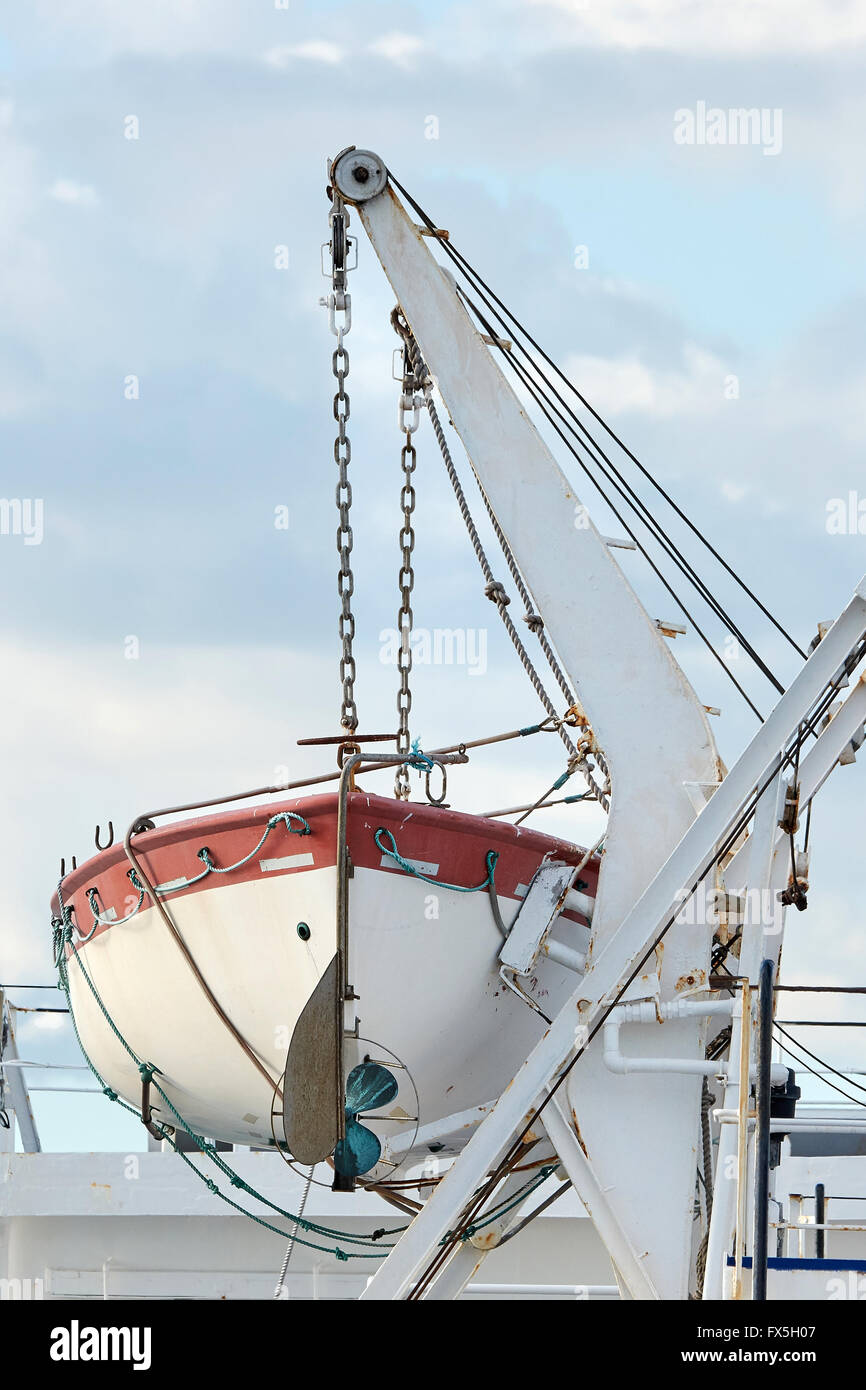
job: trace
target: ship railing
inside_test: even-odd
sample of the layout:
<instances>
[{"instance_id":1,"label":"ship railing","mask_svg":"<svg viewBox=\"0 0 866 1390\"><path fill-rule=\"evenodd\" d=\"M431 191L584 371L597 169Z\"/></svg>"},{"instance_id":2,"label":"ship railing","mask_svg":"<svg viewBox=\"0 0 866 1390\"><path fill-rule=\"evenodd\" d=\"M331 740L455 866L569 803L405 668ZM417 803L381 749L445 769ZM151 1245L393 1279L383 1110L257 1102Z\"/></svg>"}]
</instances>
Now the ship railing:
<instances>
[{"instance_id":1,"label":"ship railing","mask_svg":"<svg viewBox=\"0 0 866 1390\"><path fill-rule=\"evenodd\" d=\"M732 1297L742 1297L742 1273L748 1245L749 1189L751 1176L753 1216L763 1210L768 1214L765 1222L754 1220L752 1264L762 1275L762 1290L751 1296L764 1299L767 1263L766 1236L776 1231L776 1257L827 1259L828 1232L866 1233L866 1222L827 1218L828 1201L862 1201L866 1209L866 1197L828 1196L823 1184L818 1184L813 1194L786 1194L790 1209L785 1219L781 1200L771 1194L770 1176L771 1152L785 1138L800 1133L827 1135L866 1135L866 1110L852 1102L849 1113L809 1114L812 1102L804 1102L793 1117L772 1116L770 1077L771 1048L775 1023L774 1004L777 990L792 988L775 984L771 962L765 961L757 991L746 978L732 979L729 986L737 992L733 1015L738 1023L739 1046L730 1063L729 1075L739 1075L737 1106L712 1110L719 1127L732 1126L736 1134L736 1224L733 1262ZM799 992L853 994L866 993L862 987L817 985L793 987ZM852 1027L852 1020L780 1020L797 1026ZM778 1043L795 1065L822 1079L822 1073ZM856 1069L828 1068L835 1077L852 1077ZM751 1075L758 1073L757 1100L751 1101ZM771 1204L779 1207L779 1218L773 1221L768 1213ZM804 1204L814 1202L812 1217Z\"/></svg>"},{"instance_id":2,"label":"ship railing","mask_svg":"<svg viewBox=\"0 0 866 1390\"><path fill-rule=\"evenodd\" d=\"M839 1249L830 1249L830 1233L866 1234L866 1212L863 1220L852 1220L842 1215L831 1217L829 1209L831 1202L838 1204L849 1202L860 1203L866 1209L866 1195L835 1194L827 1193L824 1184L818 1183L813 1194L788 1193L788 1218L769 1223L777 1233L778 1253L787 1257L803 1259L808 1258L825 1259L837 1254Z\"/></svg>"}]
</instances>

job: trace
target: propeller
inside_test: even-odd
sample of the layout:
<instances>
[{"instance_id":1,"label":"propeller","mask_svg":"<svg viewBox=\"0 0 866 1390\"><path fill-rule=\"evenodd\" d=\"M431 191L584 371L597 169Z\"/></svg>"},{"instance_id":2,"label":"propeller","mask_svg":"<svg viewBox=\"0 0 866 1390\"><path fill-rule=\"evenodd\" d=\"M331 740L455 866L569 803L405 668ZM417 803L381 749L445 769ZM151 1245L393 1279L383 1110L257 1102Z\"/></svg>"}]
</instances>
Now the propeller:
<instances>
[{"instance_id":1,"label":"propeller","mask_svg":"<svg viewBox=\"0 0 866 1390\"><path fill-rule=\"evenodd\" d=\"M357 1115L388 1105L398 1094L398 1082L390 1071L378 1063L366 1061L354 1067L347 1078L345 1111L346 1123L345 1138L339 1141L334 1150L334 1166L341 1175L351 1178L360 1177L375 1167L381 1155L381 1144L376 1134L358 1120Z\"/></svg>"}]
</instances>

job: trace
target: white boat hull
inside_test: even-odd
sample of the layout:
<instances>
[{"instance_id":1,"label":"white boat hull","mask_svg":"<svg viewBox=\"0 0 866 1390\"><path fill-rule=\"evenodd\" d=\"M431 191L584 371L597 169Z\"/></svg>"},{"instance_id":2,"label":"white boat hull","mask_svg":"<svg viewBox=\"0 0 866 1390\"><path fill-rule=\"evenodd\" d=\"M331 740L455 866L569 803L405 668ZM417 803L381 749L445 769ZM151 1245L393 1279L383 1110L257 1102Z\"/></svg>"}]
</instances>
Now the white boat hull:
<instances>
[{"instance_id":1,"label":"white boat hull","mask_svg":"<svg viewBox=\"0 0 866 1390\"><path fill-rule=\"evenodd\" d=\"M191 880L201 863L194 852L206 843L215 865L226 861L219 837L227 821L225 851L254 846L268 817L285 808L305 817L312 833L297 837L278 825L257 858L236 875L212 873L194 887L164 887L161 897L208 987L273 1079L267 1083L215 1011L150 898L127 921L98 925L90 941L73 943L67 960L71 1001L84 1047L105 1082L134 1106L142 1102L138 1059L158 1068L157 1079L186 1125L197 1134L248 1146L284 1142L278 1088L297 1019L336 952L336 873L333 837L334 797L316 797L175 826L142 835L135 850L153 882L164 884L179 855ZM498 851L496 877L501 917L510 925L534 870L546 855L578 857L576 847L496 822L356 794L351 797L348 835L354 868L350 883L348 970L359 1024L356 1061L369 1056L392 1069L400 1087L395 1101L371 1123L382 1140L489 1101L499 1095L546 1026L541 1014L553 1015L574 987L574 974L546 958L524 986L542 1014L520 999L500 978L498 956L502 943L487 891L457 891L444 885L464 877L464 889L483 882L487 848ZM116 850L105 852L70 876L65 895L85 936L93 921L85 891L97 884L101 918L129 867ZM430 881L412 876L375 843L376 830L384 827ZM569 944L584 946L588 930L570 913L557 932ZM176 1120L155 1089L151 1094L154 1119L175 1126ZM107 1023L80 963L135 1057L131 1057ZM113 910L121 918L138 897L128 892Z\"/></svg>"}]
</instances>

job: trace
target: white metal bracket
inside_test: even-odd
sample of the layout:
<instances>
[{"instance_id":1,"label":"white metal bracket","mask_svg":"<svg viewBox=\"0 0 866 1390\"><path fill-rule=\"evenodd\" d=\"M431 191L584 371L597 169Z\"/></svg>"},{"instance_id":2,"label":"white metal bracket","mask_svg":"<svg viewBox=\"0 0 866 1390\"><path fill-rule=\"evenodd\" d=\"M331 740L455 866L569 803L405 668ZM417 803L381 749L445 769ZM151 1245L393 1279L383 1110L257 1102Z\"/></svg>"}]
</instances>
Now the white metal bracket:
<instances>
[{"instance_id":1,"label":"white metal bracket","mask_svg":"<svg viewBox=\"0 0 866 1390\"><path fill-rule=\"evenodd\" d=\"M530 974L544 948L545 942L564 905L566 897L576 873L574 865L556 861L547 861L541 865L535 874L500 953L499 959L503 966L524 977ZM566 948L574 962L572 968L582 968L586 957ZM561 959L552 949L549 953L554 959Z\"/></svg>"}]
</instances>

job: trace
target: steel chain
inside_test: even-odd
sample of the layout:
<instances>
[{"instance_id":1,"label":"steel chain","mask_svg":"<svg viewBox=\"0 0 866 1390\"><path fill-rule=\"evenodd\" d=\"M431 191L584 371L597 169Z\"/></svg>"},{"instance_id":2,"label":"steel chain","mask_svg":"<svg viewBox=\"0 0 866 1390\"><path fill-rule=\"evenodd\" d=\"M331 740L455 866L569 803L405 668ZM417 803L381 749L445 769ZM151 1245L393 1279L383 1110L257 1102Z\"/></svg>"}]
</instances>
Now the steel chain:
<instances>
[{"instance_id":1,"label":"steel chain","mask_svg":"<svg viewBox=\"0 0 866 1390\"><path fill-rule=\"evenodd\" d=\"M412 521L416 498L413 476L417 460L412 437L420 419L420 408L416 398L417 381L410 354L404 338L402 395L400 399L399 424L406 438L400 455L404 479L400 496L403 518L399 539L401 551L401 565L398 578L401 600L398 615L398 669L400 682L397 700L398 724L397 752L409 754L411 745L409 719L412 703L410 680L412 665L411 639L413 624L411 597L414 586L413 554L415 537ZM394 791L398 799L407 800L410 793L408 764L399 765L395 778ZM401 336L409 329L394 324Z\"/></svg>"},{"instance_id":2,"label":"steel chain","mask_svg":"<svg viewBox=\"0 0 866 1390\"><path fill-rule=\"evenodd\" d=\"M510 601L503 584L494 578L448 447L447 441L433 399L430 379L417 344L404 320L397 310L392 315L392 323L403 338L415 372L416 383L424 393L420 403L426 406L452 486L472 544L486 581L484 592L495 604L514 647L541 701L551 718L568 755L570 771L579 771L605 811L609 810L610 781L603 755L592 746L591 755L605 777L604 785L599 784L587 755L587 746L577 749L570 737L565 719L560 719L507 610ZM516 578L516 566L504 536L488 503L488 510L512 571ZM564 678L546 639L541 644L561 685ZM531 612L531 600L521 581L520 589Z\"/></svg>"},{"instance_id":3,"label":"steel chain","mask_svg":"<svg viewBox=\"0 0 866 1390\"><path fill-rule=\"evenodd\" d=\"M327 302L331 330L337 338L337 346L332 357L332 370L337 383L333 411L338 428L334 446L334 456L339 472L336 496L339 520L336 536L339 557L338 588L341 604L338 629L341 643L340 676L342 691L341 725L349 733L358 728L358 715L354 695L356 668L353 652L355 622L352 606L354 579L351 561L353 534L350 519L352 488L347 474L352 450L346 427L350 413L350 399L345 384L349 371L349 356L343 340L351 327L351 295L346 291L347 275L346 265L348 212L334 190L329 218L331 232L332 290Z\"/></svg>"}]
</instances>

